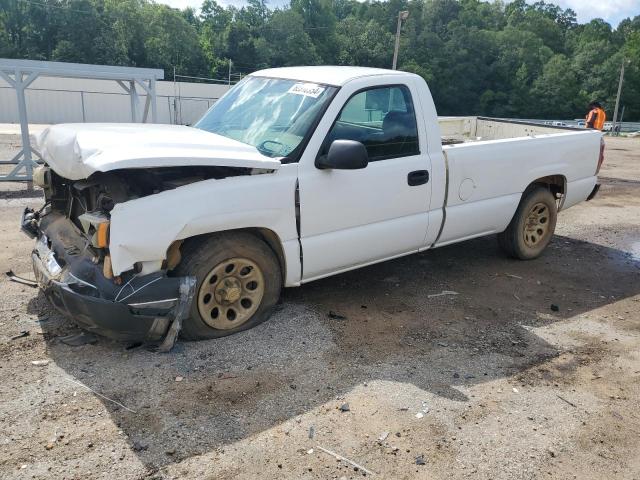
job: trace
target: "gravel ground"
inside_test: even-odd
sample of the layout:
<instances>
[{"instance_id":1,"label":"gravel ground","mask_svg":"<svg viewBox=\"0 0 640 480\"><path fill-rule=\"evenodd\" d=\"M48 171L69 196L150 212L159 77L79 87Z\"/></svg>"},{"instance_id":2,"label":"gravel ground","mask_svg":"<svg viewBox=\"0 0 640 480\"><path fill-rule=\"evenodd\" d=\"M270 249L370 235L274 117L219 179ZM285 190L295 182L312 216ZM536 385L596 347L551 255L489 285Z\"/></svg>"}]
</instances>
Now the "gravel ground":
<instances>
[{"instance_id":1,"label":"gravel ground","mask_svg":"<svg viewBox=\"0 0 640 480\"><path fill-rule=\"evenodd\" d=\"M110 479L173 478L214 479L346 479L367 477L391 479L602 479L640 479L640 166L640 139L608 139L602 191L595 200L561 213L555 238L543 257L526 263L504 258L493 236L380 264L286 291L281 307L268 323L229 338L201 342L180 342L170 354L156 354L142 348L101 339L97 344L70 348L59 337L79 331L51 309L37 290L2 279L0 314L0 478ZM38 205L41 200L19 194L20 185L0 185L0 268L31 277L29 262L31 242L18 231L17 222L24 205ZM337 460L322 448L349 458L361 467ZM444 290L459 294L429 297ZM30 335L11 340L23 330ZM345 318L330 318L329 311Z\"/></svg>"}]
</instances>

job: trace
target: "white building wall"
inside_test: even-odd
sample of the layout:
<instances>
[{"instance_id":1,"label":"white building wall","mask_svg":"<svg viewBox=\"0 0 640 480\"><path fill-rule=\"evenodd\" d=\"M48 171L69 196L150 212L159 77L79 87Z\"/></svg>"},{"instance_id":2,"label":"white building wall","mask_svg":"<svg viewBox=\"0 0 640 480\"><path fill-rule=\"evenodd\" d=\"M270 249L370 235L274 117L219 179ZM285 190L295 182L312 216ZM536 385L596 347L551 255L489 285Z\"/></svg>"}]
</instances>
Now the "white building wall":
<instances>
[{"instance_id":1,"label":"white building wall","mask_svg":"<svg viewBox=\"0 0 640 480\"><path fill-rule=\"evenodd\" d=\"M114 81L103 80L55 78L51 77L38 77L26 91L26 100L29 123L48 124L78 122L131 122L130 96ZM194 123L219 98L229 89L229 85L179 82L158 81L156 84L158 123L175 123L186 124ZM19 123L15 91L0 78L0 123ZM146 97L143 90L138 86L139 100L137 119L142 119Z\"/></svg>"}]
</instances>

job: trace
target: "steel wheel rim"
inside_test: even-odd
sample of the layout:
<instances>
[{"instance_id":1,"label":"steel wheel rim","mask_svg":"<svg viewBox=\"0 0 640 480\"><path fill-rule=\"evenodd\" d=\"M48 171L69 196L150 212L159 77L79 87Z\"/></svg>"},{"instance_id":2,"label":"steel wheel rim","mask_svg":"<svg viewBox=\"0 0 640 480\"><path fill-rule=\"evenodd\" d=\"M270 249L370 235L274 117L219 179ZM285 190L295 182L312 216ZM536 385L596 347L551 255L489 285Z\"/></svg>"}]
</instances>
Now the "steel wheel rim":
<instances>
[{"instance_id":1,"label":"steel wheel rim","mask_svg":"<svg viewBox=\"0 0 640 480\"><path fill-rule=\"evenodd\" d=\"M546 238L549 231L550 209L545 203L539 202L534 205L530 210L526 218L523 230L524 242L529 247L536 247Z\"/></svg>"},{"instance_id":2,"label":"steel wheel rim","mask_svg":"<svg viewBox=\"0 0 640 480\"><path fill-rule=\"evenodd\" d=\"M244 258L231 258L221 262L212 269L204 279L198 293L198 308L201 318L210 326L217 329L225 330L239 327L251 318L258 308L264 295L264 276L258 265L251 260Z\"/></svg>"}]
</instances>

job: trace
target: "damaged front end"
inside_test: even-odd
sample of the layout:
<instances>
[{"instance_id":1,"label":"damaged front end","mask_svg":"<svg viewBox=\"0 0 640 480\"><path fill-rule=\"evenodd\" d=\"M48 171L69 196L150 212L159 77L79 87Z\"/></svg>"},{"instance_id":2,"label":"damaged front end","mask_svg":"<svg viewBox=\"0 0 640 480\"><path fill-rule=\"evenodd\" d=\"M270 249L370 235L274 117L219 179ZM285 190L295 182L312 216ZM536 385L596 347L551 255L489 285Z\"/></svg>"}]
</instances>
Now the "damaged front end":
<instances>
[{"instance_id":1,"label":"damaged front end","mask_svg":"<svg viewBox=\"0 0 640 480\"><path fill-rule=\"evenodd\" d=\"M161 342L160 350L169 350L175 342L183 319L188 316L195 289L195 278L170 276L170 266L147 274L143 268L133 269L114 277L109 254L109 236L110 210L114 204L131 195L126 186L112 178L107 178L100 182L79 181L71 182L61 178L45 167L40 167L47 170L38 172L38 182L45 190L46 205L39 211L27 208L22 217L22 230L37 241L32 253L33 267L37 282L53 305L61 312L87 330L117 340L152 342ZM173 255L173 263L179 261L179 251Z\"/></svg>"}]
</instances>

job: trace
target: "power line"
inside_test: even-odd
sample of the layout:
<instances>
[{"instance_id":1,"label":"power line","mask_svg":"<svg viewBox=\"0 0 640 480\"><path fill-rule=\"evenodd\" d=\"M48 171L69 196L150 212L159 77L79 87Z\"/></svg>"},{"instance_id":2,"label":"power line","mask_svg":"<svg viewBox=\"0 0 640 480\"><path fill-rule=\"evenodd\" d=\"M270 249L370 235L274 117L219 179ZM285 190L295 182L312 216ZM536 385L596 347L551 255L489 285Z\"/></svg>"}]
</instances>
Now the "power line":
<instances>
[{"instance_id":1,"label":"power line","mask_svg":"<svg viewBox=\"0 0 640 480\"><path fill-rule=\"evenodd\" d=\"M45 3L38 2L31 0L18 0L21 2L43 7L61 9L59 10L64 10L77 13L82 13L84 14L100 16L100 12L96 10L92 11L80 10L74 9L67 6L63 6Z\"/></svg>"},{"instance_id":2,"label":"power line","mask_svg":"<svg viewBox=\"0 0 640 480\"><path fill-rule=\"evenodd\" d=\"M179 75L176 74L175 77L178 78L194 79L198 80L213 81L217 81L221 82L228 83L228 79L219 79L195 76ZM231 74L234 75L236 74Z\"/></svg>"}]
</instances>

